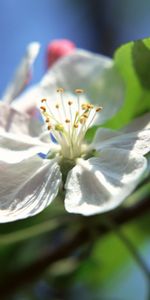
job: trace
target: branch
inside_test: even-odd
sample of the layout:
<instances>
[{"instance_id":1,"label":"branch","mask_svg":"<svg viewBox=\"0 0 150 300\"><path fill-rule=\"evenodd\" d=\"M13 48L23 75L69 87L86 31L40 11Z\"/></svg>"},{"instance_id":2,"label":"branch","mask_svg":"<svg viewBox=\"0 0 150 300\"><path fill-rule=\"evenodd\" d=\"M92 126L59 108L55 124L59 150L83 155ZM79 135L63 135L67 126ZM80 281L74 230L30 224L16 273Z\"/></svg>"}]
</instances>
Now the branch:
<instances>
[{"instance_id":1,"label":"branch","mask_svg":"<svg viewBox=\"0 0 150 300\"><path fill-rule=\"evenodd\" d=\"M0 285L0 291L1 299L5 299L19 289L32 282L39 278L49 266L58 261L67 257L77 250L81 246L85 245L90 241L91 237L91 231L87 225L88 224L95 223L95 217L93 216L91 217L81 218L83 222L85 228L80 229L77 234L70 238L70 236L57 247L50 252L44 253L42 257L41 257L36 261L27 266L22 269L11 274L7 274L7 276L4 280ZM113 214L111 217L114 223L118 226L134 220L136 218L141 216L150 211L149 198L147 197L141 201L133 206L119 210L115 216ZM96 224L94 228L98 233L102 236L110 231L110 229L101 224Z\"/></svg>"}]
</instances>

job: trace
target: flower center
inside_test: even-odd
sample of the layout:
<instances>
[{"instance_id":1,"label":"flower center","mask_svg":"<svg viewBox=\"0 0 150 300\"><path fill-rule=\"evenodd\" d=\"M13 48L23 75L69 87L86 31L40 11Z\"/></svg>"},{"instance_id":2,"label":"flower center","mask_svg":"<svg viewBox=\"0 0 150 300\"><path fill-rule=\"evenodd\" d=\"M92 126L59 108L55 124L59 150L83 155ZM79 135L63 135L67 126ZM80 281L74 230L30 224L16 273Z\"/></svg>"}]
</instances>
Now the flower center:
<instances>
[{"instance_id":1,"label":"flower center","mask_svg":"<svg viewBox=\"0 0 150 300\"><path fill-rule=\"evenodd\" d=\"M60 144L61 148L61 152L62 156L69 159L73 159L81 156L86 151L86 147L84 142L84 138L87 131L92 125L96 118L97 113L101 111L103 107L95 107L91 104L85 101L83 101L82 97L85 92L81 89L75 89L75 95L76 95L75 99L70 99L64 96L64 88L58 88L57 93L59 94L59 98L57 102L52 103L48 103L47 99L42 99L41 102L42 104L40 108L43 117L45 122L46 122L48 131L50 131L52 139L55 139Z\"/></svg>"}]
</instances>

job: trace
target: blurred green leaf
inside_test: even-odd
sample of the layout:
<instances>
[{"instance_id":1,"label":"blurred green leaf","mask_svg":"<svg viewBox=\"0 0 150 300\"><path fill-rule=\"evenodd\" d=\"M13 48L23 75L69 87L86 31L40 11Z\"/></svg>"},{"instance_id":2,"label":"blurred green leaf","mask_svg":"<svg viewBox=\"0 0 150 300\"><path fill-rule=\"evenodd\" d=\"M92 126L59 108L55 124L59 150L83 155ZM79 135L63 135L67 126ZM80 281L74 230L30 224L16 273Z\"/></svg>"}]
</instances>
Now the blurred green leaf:
<instances>
[{"instance_id":1,"label":"blurred green leaf","mask_svg":"<svg viewBox=\"0 0 150 300\"><path fill-rule=\"evenodd\" d=\"M115 64L123 79L125 84L126 91L125 100L124 104L122 108L106 125L107 127L116 128L121 127L126 124L135 117L144 113L150 109L150 38L146 38L148 39L139 40L132 42L126 44L117 49L114 55Z\"/></svg>"},{"instance_id":2,"label":"blurred green leaf","mask_svg":"<svg viewBox=\"0 0 150 300\"><path fill-rule=\"evenodd\" d=\"M107 235L102 238L100 237L96 242L90 257L86 260L82 262L76 274L76 281L84 282L90 286L94 287L102 285L109 280L123 269L125 264L129 263L134 261L133 257L129 253L126 247L123 243L118 237L115 233L112 233ZM137 248L140 252L140 248L143 244L149 238L150 228L150 222L149 215L145 215L144 217L129 224L125 225L122 229L129 238ZM147 228L147 230L144 229Z\"/></svg>"},{"instance_id":3,"label":"blurred green leaf","mask_svg":"<svg viewBox=\"0 0 150 300\"><path fill-rule=\"evenodd\" d=\"M140 40L135 42L132 48L132 55L133 65L139 80L144 89L150 89L150 51L144 43L144 42Z\"/></svg>"}]
</instances>

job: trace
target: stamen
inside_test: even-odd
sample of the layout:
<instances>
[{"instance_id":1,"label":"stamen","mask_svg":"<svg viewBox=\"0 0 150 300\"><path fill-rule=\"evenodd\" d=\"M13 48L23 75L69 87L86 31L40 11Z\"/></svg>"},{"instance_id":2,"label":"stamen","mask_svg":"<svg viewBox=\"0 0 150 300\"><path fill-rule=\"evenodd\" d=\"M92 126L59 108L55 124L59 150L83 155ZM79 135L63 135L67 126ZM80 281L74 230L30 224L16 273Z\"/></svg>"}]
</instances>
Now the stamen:
<instances>
[{"instance_id":1,"label":"stamen","mask_svg":"<svg viewBox=\"0 0 150 300\"><path fill-rule=\"evenodd\" d=\"M81 116L80 121L81 124L84 124L86 122L86 118L83 116Z\"/></svg>"},{"instance_id":2,"label":"stamen","mask_svg":"<svg viewBox=\"0 0 150 300\"><path fill-rule=\"evenodd\" d=\"M41 107L40 107L42 115L45 121L47 128L55 138L61 147L61 152L62 156L72 159L76 158L81 156L83 149L82 144L83 146L83 141L86 133L90 126L92 125L96 118L96 114L102 110L102 107L94 107L94 105L89 102L81 102L80 98L84 92L82 89L75 89L76 97L76 101L69 99L65 99L64 92L64 88L58 88L57 91L59 94L58 98L55 103L48 103L44 97L41 101Z\"/></svg>"},{"instance_id":3,"label":"stamen","mask_svg":"<svg viewBox=\"0 0 150 300\"><path fill-rule=\"evenodd\" d=\"M86 110L87 108L87 103L83 103L81 106L82 110Z\"/></svg>"},{"instance_id":4,"label":"stamen","mask_svg":"<svg viewBox=\"0 0 150 300\"><path fill-rule=\"evenodd\" d=\"M59 104L56 104L55 106L58 110L59 108Z\"/></svg>"},{"instance_id":5,"label":"stamen","mask_svg":"<svg viewBox=\"0 0 150 300\"><path fill-rule=\"evenodd\" d=\"M103 108L101 107L97 107L95 110L95 111L92 118L89 123L87 129L90 127L96 116L96 113L102 111Z\"/></svg>"},{"instance_id":6,"label":"stamen","mask_svg":"<svg viewBox=\"0 0 150 300\"><path fill-rule=\"evenodd\" d=\"M59 93L64 93L64 89L62 88L58 88L57 91Z\"/></svg>"},{"instance_id":7,"label":"stamen","mask_svg":"<svg viewBox=\"0 0 150 300\"><path fill-rule=\"evenodd\" d=\"M96 110L96 112L98 112L102 111L103 108L102 107L98 107Z\"/></svg>"},{"instance_id":8,"label":"stamen","mask_svg":"<svg viewBox=\"0 0 150 300\"><path fill-rule=\"evenodd\" d=\"M40 109L44 112L46 112L46 107L45 106L41 106Z\"/></svg>"},{"instance_id":9,"label":"stamen","mask_svg":"<svg viewBox=\"0 0 150 300\"><path fill-rule=\"evenodd\" d=\"M47 117L45 121L47 123L49 123L50 122L50 118Z\"/></svg>"},{"instance_id":10,"label":"stamen","mask_svg":"<svg viewBox=\"0 0 150 300\"><path fill-rule=\"evenodd\" d=\"M41 103L43 103L47 101L48 100L44 98L44 99L41 100Z\"/></svg>"},{"instance_id":11,"label":"stamen","mask_svg":"<svg viewBox=\"0 0 150 300\"><path fill-rule=\"evenodd\" d=\"M72 110L71 105L72 107L73 101L70 100L68 101L69 109L70 121L71 125L69 131L69 136L71 136L71 126L73 125L73 121Z\"/></svg>"},{"instance_id":12,"label":"stamen","mask_svg":"<svg viewBox=\"0 0 150 300\"><path fill-rule=\"evenodd\" d=\"M77 95L78 109L79 115L80 113L80 95L84 93L84 90L82 89L75 89L75 92Z\"/></svg>"},{"instance_id":13,"label":"stamen","mask_svg":"<svg viewBox=\"0 0 150 300\"><path fill-rule=\"evenodd\" d=\"M95 106L91 104L87 104L87 108L89 109L93 109L94 107Z\"/></svg>"},{"instance_id":14,"label":"stamen","mask_svg":"<svg viewBox=\"0 0 150 300\"><path fill-rule=\"evenodd\" d=\"M83 94L84 92L84 90L82 89L75 89L75 93L78 94Z\"/></svg>"},{"instance_id":15,"label":"stamen","mask_svg":"<svg viewBox=\"0 0 150 300\"><path fill-rule=\"evenodd\" d=\"M65 104L63 96L64 90L63 88L58 88L57 91L60 95L60 102L62 106L63 112L66 119L66 111Z\"/></svg>"},{"instance_id":16,"label":"stamen","mask_svg":"<svg viewBox=\"0 0 150 300\"><path fill-rule=\"evenodd\" d=\"M52 129L52 125L50 124L49 123L47 129L50 131Z\"/></svg>"},{"instance_id":17,"label":"stamen","mask_svg":"<svg viewBox=\"0 0 150 300\"><path fill-rule=\"evenodd\" d=\"M89 103L83 103L81 106L82 110L89 110L90 108L90 110L94 108L94 105L93 105Z\"/></svg>"},{"instance_id":18,"label":"stamen","mask_svg":"<svg viewBox=\"0 0 150 300\"><path fill-rule=\"evenodd\" d=\"M66 123L70 123L70 120L68 119L65 120Z\"/></svg>"},{"instance_id":19,"label":"stamen","mask_svg":"<svg viewBox=\"0 0 150 300\"><path fill-rule=\"evenodd\" d=\"M88 118L90 116L88 114L84 113L83 116L84 118Z\"/></svg>"},{"instance_id":20,"label":"stamen","mask_svg":"<svg viewBox=\"0 0 150 300\"><path fill-rule=\"evenodd\" d=\"M77 121L77 118L79 114L78 110L75 115L74 121L74 125Z\"/></svg>"}]
</instances>

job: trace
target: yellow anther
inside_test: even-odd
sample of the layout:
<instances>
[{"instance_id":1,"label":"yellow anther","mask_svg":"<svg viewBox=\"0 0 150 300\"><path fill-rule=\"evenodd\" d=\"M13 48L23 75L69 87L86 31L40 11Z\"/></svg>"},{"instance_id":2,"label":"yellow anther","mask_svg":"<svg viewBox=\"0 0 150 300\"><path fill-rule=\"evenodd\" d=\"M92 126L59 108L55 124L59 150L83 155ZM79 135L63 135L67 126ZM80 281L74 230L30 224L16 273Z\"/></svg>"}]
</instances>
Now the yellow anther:
<instances>
[{"instance_id":1,"label":"yellow anther","mask_svg":"<svg viewBox=\"0 0 150 300\"><path fill-rule=\"evenodd\" d=\"M80 121L81 124L84 124L86 122L86 118L83 116L81 116Z\"/></svg>"},{"instance_id":2,"label":"yellow anther","mask_svg":"<svg viewBox=\"0 0 150 300\"><path fill-rule=\"evenodd\" d=\"M47 129L50 130L52 129L52 125L50 124L49 123Z\"/></svg>"},{"instance_id":3,"label":"yellow anther","mask_svg":"<svg viewBox=\"0 0 150 300\"><path fill-rule=\"evenodd\" d=\"M83 103L81 106L82 109L85 110L93 109L94 107L95 106L89 103Z\"/></svg>"},{"instance_id":4,"label":"yellow anther","mask_svg":"<svg viewBox=\"0 0 150 300\"><path fill-rule=\"evenodd\" d=\"M45 121L47 123L49 123L50 119L47 117Z\"/></svg>"},{"instance_id":5,"label":"yellow anther","mask_svg":"<svg viewBox=\"0 0 150 300\"><path fill-rule=\"evenodd\" d=\"M87 108L89 109L93 109L94 107L94 105L93 105L89 103L88 105L87 103Z\"/></svg>"},{"instance_id":6,"label":"yellow anther","mask_svg":"<svg viewBox=\"0 0 150 300\"><path fill-rule=\"evenodd\" d=\"M64 91L64 89L62 88L58 88L57 91L59 93L63 93Z\"/></svg>"},{"instance_id":7,"label":"yellow anther","mask_svg":"<svg viewBox=\"0 0 150 300\"><path fill-rule=\"evenodd\" d=\"M78 128L78 124L76 122L74 125L74 128Z\"/></svg>"},{"instance_id":8,"label":"yellow anther","mask_svg":"<svg viewBox=\"0 0 150 300\"><path fill-rule=\"evenodd\" d=\"M44 112L46 112L46 107L45 106L41 106L40 109Z\"/></svg>"},{"instance_id":9,"label":"yellow anther","mask_svg":"<svg viewBox=\"0 0 150 300\"><path fill-rule=\"evenodd\" d=\"M83 110L87 109L87 103L83 103L81 106L81 107Z\"/></svg>"},{"instance_id":10,"label":"yellow anther","mask_svg":"<svg viewBox=\"0 0 150 300\"><path fill-rule=\"evenodd\" d=\"M56 124L55 126L55 130L58 131L63 132L64 128L63 125L59 124Z\"/></svg>"},{"instance_id":11,"label":"yellow anther","mask_svg":"<svg viewBox=\"0 0 150 300\"><path fill-rule=\"evenodd\" d=\"M59 104L56 104L55 106L58 110L59 108Z\"/></svg>"},{"instance_id":12,"label":"yellow anther","mask_svg":"<svg viewBox=\"0 0 150 300\"><path fill-rule=\"evenodd\" d=\"M75 93L78 94L83 94L84 92L84 90L82 89L75 89Z\"/></svg>"},{"instance_id":13,"label":"yellow anther","mask_svg":"<svg viewBox=\"0 0 150 300\"><path fill-rule=\"evenodd\" d=\"M70 106L74 103L72 101L68 101L68 105Z\"/></svg>"},{"instance_id":14,"label":"yellow anther","mask_svg":"<svg viewBox=\"0 0 150 300\"><path fill-rule=\"evenodd\" d=\"M70 120L68 119L65 120L66 123L70 123Z\"/></svg>"},{"instance_id":15,"label":"yellow anther","mask_svg":"<svg viewBox=\"0 0 150 300\"><path fill-rule=\"evenodd\" d=\"M47 99L43 98L41 101L41 103L43 103L47 101Z\"/></svg>"},{"instance_id":16,"label":"yellow anther","mask_svg":"<svg viewBox=\"0 0 150 300\"><path fill-rule=\"evenodd\" d=\"M85 113L84 112L83 117L87 119L89 115Z\"/></svg>"},{"instance_id":17,"label":"yellow anther","mask_svg":"<svg viewBox=\"0 0 150 300\"><path fill-rule=\"evenodd\" d=\"M97 109L96 107L96 112L98 112L102 111L103 108L102 107L98 107Z\"/></svg>"}]
</instances>

